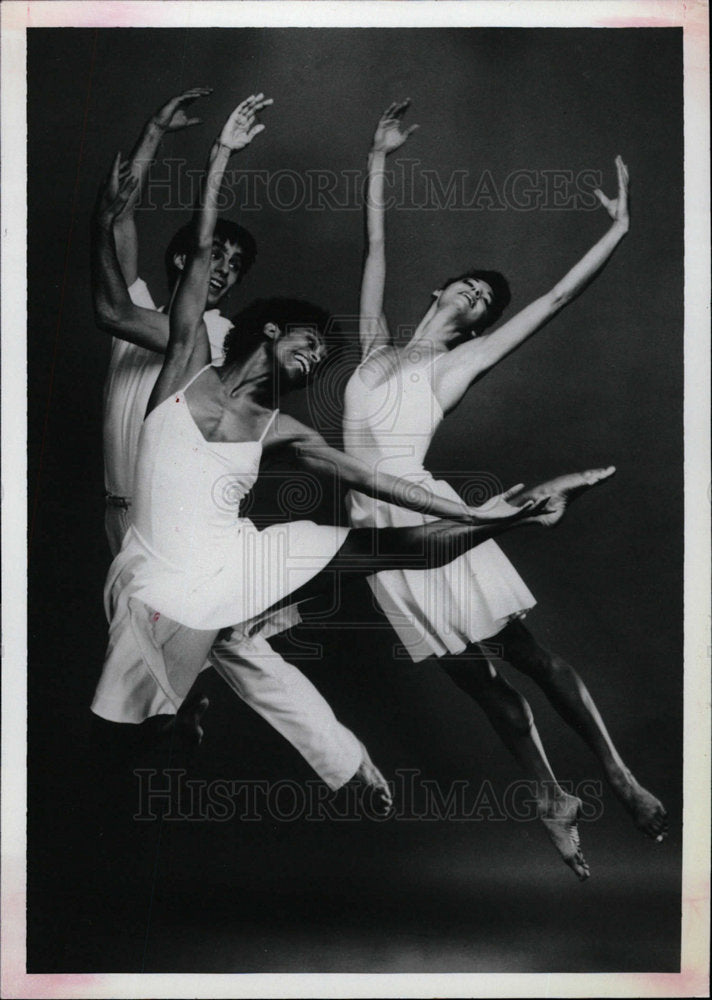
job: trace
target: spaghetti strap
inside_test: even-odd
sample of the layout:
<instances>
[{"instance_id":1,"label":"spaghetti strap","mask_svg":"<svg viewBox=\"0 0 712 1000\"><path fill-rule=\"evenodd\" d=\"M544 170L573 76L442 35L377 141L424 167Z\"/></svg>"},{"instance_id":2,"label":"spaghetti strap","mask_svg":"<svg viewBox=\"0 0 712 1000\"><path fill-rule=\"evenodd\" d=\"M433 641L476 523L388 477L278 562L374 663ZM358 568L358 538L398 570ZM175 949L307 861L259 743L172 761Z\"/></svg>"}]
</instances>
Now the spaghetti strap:
<instances>
[{"instance_id":1,"label":"spaghetti strap","mask_svg":"<svg viewBox=\"0 0 712 1000\"><path fill-rule=\"evenodd\" d=\"M200 375L202 375L208 368L212 367L212 364L208 364L203 367L195 374L191 378L187 384L179 391L184 393Z\"/></svg>"},{"instance_id":2,"label":"spaghetti strap","mask_svg":"<svg viewBox=\"0 0 712 1000\"><path fill-rule=\"evenodd\" d=\"M440 358L445 356L449 352L445 351L446 352L433 353L433 355L427 363L426 368L431 369L435 365Z\"/></svg>"},{"instance_id":3,"label":"spaghetti strap","mask_svg":"<svg viewBox=\"0 0 712 1000\"><path fill-rule=\"evenodd\" d=\"M278 409L274 409L272 413L259 438L258 439L258 443L262 443L265 437L272 425L279 411Z\"/></svg>"},{"instance_id":4,"label":"spaghetti strap","mask_svg":"<svg viewBox=\"0 0 712 1000\"><path fill-rule=\"evenodd\" d=\"M382 344L373 348L362 358L357 367L361 367L365 362L377 352L391 347L391 344Z\"/></svg>"}]
</instances>

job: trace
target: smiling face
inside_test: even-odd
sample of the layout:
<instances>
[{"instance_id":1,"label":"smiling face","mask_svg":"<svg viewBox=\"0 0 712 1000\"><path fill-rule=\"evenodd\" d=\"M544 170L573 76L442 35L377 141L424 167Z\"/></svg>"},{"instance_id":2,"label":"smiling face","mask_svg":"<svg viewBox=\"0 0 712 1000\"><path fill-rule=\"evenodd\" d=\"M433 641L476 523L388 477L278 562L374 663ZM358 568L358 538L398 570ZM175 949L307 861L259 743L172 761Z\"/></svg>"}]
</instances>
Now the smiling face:
<instances>
[{"instance_id":1,"label":"smiling face","mask_svg":"<svg viewBox=\"0 0 712 1000\"><path fill-rule=\"evenodd\" d=\"M322 335L316 328L296 326L283 332L274 324L266 324L265 333L273 339L273 352L279 368L280 375L290 387L294 388L305 385L312 378L317 367L326 356L326 346Z\"/></svg>"},{"instance_id":2,"label":"smiling face","mask_svg":"<svg viewBox=\"0 0 712 1000\"><path fill-rule=\"evenodd\" d=\"M244 253L239 243L229 240L222 240L217 236L213 242L213 248L211 254L210 274L207 301L207 308L212 309L217 307L239 281L243 273ZM175 267L181 272L184 268L186 258L185 254L177 254L174 258Z\"/></svg>"},{"instance_id":3,"label":"smiling face","mask_svg":"<svg viewBox=\"0 0 712 1000\"><path fill-rule=\"evenodd\" d=\"M437 305L438 310L443 309L454 312L460 325L464 328L471 329L480 327L486 318L494 299L494 293L492 288L486 281L476 278L463 278L447 285L439 294Z\"/></svg>"},{"instance_id":4,"label":"smiling face","mask_svg":"<svg viewBox=\"0 0 712 1000\"><path fill-rule=\"evenodd\" d=\"M222 299L227 296L235 284L241 279L244 255L242 249L238 243L227 240L222 241L217 237L213 243L207 304L209 308L215 308Z\"/></svg>"}]
</instances>

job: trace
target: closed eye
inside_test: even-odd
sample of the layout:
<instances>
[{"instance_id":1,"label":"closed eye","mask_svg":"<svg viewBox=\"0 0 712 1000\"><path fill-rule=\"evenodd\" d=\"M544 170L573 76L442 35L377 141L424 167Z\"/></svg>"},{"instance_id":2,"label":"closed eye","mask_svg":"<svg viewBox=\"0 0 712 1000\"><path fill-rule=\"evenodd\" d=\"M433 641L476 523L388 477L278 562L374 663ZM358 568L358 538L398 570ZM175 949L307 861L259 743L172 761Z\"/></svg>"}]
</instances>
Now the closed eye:
<instances>
[{"instance_id":1,"label":"closed eye","mask_svg":"<svg viewBox=\"0 0 712 1000\"><path fill-rule=\"evenodd\" d=\"M487 306L490 306L492 300L490 295L484 291L474 279L470 279L467 283L471 290L475 293L475 297L482 300Z\"/></svg>"}]
</instances>

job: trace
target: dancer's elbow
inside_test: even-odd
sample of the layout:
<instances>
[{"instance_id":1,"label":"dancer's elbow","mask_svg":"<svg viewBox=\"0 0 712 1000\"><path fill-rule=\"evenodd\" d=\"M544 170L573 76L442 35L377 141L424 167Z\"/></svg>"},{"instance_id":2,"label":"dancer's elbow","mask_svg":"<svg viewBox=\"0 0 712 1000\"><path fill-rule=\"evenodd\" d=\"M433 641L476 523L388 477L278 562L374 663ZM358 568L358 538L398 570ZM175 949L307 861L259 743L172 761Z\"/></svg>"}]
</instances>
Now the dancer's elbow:
<instances>
[{"instance_id":1,"label":"dancer's elbow","mask_svg":"<svg viewBox=\"0 0 712 1000\"><path fill-rule=\"evenodd\" d=\"M129 324L129 309L106 301L102 299L95 299L94 304L94 314L95 322L98 328L114 336L118 336L128 328Z\"/></svg>"}]
</instances>

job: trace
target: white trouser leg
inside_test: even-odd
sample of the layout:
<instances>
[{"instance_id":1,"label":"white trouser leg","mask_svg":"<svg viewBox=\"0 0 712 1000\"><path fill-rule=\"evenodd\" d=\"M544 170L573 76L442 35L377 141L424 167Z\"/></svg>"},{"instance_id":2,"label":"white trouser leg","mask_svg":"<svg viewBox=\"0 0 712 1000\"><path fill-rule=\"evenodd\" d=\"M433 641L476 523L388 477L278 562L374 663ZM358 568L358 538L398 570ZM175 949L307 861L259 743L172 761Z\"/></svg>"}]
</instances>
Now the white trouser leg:
<instances>
[{"instance_id":1,"label":"white trouser leg","mask_svg":"<svg viewBox=\"0 0 712 1000\"><path fill-rule=\"evenodd\" d=\"M352 778L361 763L362 748L355 735L338 721L329 705L311 682L294 666L283 659L259 633L247 639L241 634L235 633L216 642L204 667L212 665L231 688L294 747L327 785L335 791ZM127 613L125 622L113 621L115 643L92 707L96 713L114 721L138 722L154 714L159 703L161 712L172 712L182 699L163 684L157 686L155 663L149 669L129 622ZM130 521L130 512L124 508L106 504L105 529L113 557L119 552ZM172 703L158 696L165 687ZM112 601L114 609L121 603L120 599ZM177 636L184 627L178 625Z\"/></svg>"},{"instance_id":2,"label":"white trouser leg","mask_svg":"<svg viewBox=\"0 0 712 1000\"><path fill-rule=\"evenodd\" d=\"M218 673L241 698L289 741L331 789L338 789L354 775L361 761L362 749L355 735L338 721L329 705L311 682L294 666L283 659L262 636L258 634L247 639L237 635L216 641L210 655L210 661Z\"/></svg>"}]
</instances>

